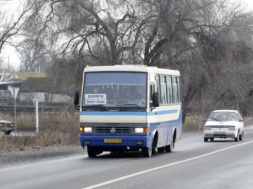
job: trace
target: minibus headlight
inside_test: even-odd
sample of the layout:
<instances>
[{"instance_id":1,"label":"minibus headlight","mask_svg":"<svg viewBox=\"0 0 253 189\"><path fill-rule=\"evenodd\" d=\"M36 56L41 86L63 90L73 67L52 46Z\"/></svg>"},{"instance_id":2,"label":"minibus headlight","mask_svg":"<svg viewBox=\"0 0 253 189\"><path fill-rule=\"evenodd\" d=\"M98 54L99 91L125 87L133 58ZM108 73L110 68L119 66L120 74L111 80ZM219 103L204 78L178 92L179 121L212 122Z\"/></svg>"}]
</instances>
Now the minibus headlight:
<instances>
[{"instance_id":1,"label":"minibus headlight","mask_svg":"<svg viewBox=\"0 0 253 189\"><path fill-rule=\"evenodd\" d=\"M135 133L147 133L145 134L149 133L149 127L145 127L143 128L135 128Z\"/></svg>"},{"instance_id":2,"label":"minibus headlight","mask_svg":"<svg viewBox=\"0 0 253 189\"><path fill-rule=\"evenodd\" d=\"M84 132L88 133L92 132L92 127L84 127Z\"/></svg>"},{"instance_id":3,"label":"minibus headlight","mask_svg":"<svg viewBox=\"0 0 253 189\"><path fill-rule=\"evenodd\" d=\"M144 128L135 128L135 133L144 133Z\"/></svg>"},{"instance_id":4,"label":"minibus headlight","mask_svg":"<svg viewBox=\"0 0 253 189\"><path fill-rule=\"evenodd\" d=\"M79 129L80 132L84 132L88 133L92 132L92 127L85 127L81 126Z\"/></svg>"}]
</instances>

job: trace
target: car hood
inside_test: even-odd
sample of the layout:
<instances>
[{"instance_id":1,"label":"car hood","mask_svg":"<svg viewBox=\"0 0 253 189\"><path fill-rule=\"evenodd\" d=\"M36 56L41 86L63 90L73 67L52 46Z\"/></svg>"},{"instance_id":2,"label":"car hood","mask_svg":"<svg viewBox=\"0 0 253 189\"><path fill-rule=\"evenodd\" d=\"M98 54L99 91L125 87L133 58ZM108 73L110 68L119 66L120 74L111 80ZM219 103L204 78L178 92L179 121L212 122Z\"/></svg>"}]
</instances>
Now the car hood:
<instances>
[{"instance_id":1,"label":"car hood","mask_svg":"<svg viewBox=\"0 0 253 189\"><path fill-rule=\"evenodd\" d=\"M205 124L205 126L211 126L220 125L218 126L223 125L225 125L223 126L228 125L237 125L238 123L238 121L207 121Z\"/></svg>"}]
</instances>

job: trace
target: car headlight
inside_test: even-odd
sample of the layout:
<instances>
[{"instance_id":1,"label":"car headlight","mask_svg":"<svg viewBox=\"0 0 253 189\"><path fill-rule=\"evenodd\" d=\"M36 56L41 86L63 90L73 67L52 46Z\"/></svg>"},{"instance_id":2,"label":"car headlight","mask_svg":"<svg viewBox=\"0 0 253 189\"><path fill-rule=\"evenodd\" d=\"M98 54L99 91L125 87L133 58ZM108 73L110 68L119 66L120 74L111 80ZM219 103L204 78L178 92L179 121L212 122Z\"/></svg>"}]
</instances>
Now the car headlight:
<instances>
[{"instance_id":1,"label":"car headlight","mask_svg":"<svg viewBox=\"0 0 253 189\"><path fill-rule=\"evenodd\" d=\"M235 127L234 126L230 126L229 128L228 126L228 130L233 131L235 131Z\"/></svg>"},{"instance_id":2,"label":"car headlight","mask_svg":"<svg viewBox=\"0 0 253 189\"><path fill-rule=\"evenodd\" d=\"M211 127L206 126L205 125L204 130L211 130Z\"/></svg>"}]
</instances>

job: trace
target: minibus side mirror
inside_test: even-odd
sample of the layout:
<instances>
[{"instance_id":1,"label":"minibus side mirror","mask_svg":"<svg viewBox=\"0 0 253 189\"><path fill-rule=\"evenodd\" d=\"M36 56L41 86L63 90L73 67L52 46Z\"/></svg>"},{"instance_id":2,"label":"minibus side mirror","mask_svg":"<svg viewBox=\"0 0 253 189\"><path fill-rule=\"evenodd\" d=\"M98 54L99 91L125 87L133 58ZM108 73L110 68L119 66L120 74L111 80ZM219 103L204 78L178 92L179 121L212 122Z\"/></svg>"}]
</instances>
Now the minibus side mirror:
<instances>
[{"instance_id":1,"label":"minibus side mirror","mask_svg":"<svg viewBox=\"0 0 253 189\"><path fill-rule=\"evenodd\" d=\"M79 91L75 91L74 98L74 102L75 108L76 110L80 110L79 100L80 94L79 96Z\"/></svg>"}]
</instances>

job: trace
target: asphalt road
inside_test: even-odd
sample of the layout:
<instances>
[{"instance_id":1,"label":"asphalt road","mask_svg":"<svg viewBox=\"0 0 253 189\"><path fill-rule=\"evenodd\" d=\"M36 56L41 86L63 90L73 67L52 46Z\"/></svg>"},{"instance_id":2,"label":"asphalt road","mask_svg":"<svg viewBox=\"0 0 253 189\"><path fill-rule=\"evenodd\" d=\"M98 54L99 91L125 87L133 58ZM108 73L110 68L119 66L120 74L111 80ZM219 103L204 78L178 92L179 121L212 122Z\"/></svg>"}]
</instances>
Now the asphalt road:
<instances>
[{"instance_id":1,"label":"asphalt road","mask_svg":"<svg viewBox=\"0 0 253 189\"><path fill-rule=\"evenodd\" d=\"M235 142L229 139L216 140L213 142L203 143L203 132L185 132L181 141L178 142L173 152L168 154L157 154L150 158L143 158L140 154L134 153L130 153L123 156L112 155L105 153L93 159L88 158L86 153L76 156L66 158L64 157L52 160L44 160L40 162L9 166L0 169L0 189L86 189L96 188L105 189L137 189L141 188L150 189L236 189L253 189L253 124L246 127L245 134L243 141Z\"/></svg>"}]
</instances>

